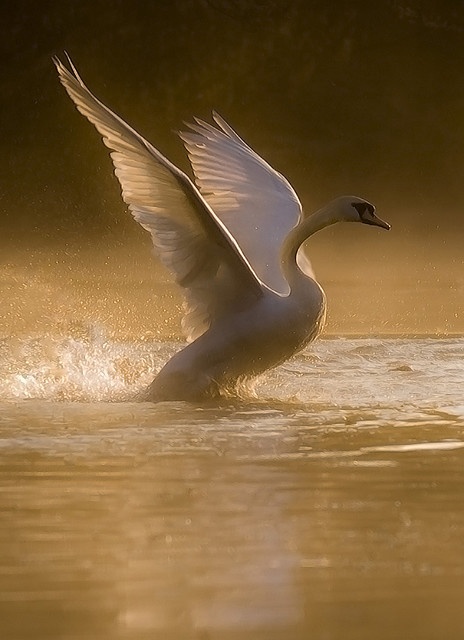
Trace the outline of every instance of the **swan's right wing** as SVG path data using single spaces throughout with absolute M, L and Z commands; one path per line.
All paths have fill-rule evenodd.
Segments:
M 212 113 L 217 127 L 199 120 L 192 124 L 188 124 L 190 131 L 181 132 L 180 136 L 184 142 L 194 171 L 196 183 L 202 195 L 235 238 L 258 276 L 269 287 L 282 294 L 288 293 L 289 287 L 280 270 L 280 250 L 285 236 L 301 220 L 302 210 L 300 202 L 294 190 L 284 176 L 277 172 L 244 142 L 240 137 L 217 113 Z
M 234 240 L 186 175 L 172 164 L 155 148 L 93 95 L 81 80 L 74 67 L 69 71 L 59 60 L 54 59 L 60 80 L 80 112 L 93 124 L 102 136 L 105 144 L 110 149 L 116 175 L 122 187 L 122 195 L 135 219 L 151 234 L 155 248 L 161 260 L 173 273 L 179 285 L 185 289 L 186 306 L 183 327 L 189 339 L 194 339 L 200 335 L 218 318 L 262 295 L 262 287 Z

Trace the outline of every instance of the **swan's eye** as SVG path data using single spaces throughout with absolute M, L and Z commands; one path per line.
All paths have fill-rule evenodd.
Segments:
M 359 215 L 361 220 L 363 220 L 366 216 L 368 217 L 373 215 L 375 211 L 375 207 L 371 204 L 366 202 L 356 202 L 351 205 L 355 208 Z

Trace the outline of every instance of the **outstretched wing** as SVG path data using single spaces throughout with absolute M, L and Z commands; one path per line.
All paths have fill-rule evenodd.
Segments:
M 155 148 L 119 117 L 97 99 L 84 84 L 70 61 L 71 72 L 55 57 L 55 62 L 61 82 L 81 113 L 93 124 L 102 136 L 106 146 L 110 149 L 116 175 L 122 187 L 122 195 L 135 219 L 151 234 L 155 248 L 161 260 L 173 273 L 177 282 L 185 291 L 186 305 L 183 327 L 189 339 L 194 339 L 200 335 L 219 317 L 262 295 L 262 286 L 247 262 L 236 242 L 188 177 L 170 162 Z
M 288 233 L 301 219 L 302 209 L 298 197 L 286 178 L 276 171 L 245 143 L 238 135 L 217 113 L 212 113 L 218 128 L 197 119 L 194 124 L 188 124 L 190 131 L 179 133 L 186 147 L 193 169 L 197 186 L 204 198 L 233 235 L 258 276 L 267 286 L 282 294 L 288 293 L 289 287 L 280 270 L 280 250 L 283 240 Z

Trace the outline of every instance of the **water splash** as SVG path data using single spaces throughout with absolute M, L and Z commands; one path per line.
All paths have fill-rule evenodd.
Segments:
M 109 338 L 102 327 L 97 325 L 89 325 L 70 335 L 52 335 L 0 339 L 0 399 L 36 399 L 78 401 L 119 401 L 132 399 L 147 386 L 173 349 L 171 345 L 127 342 L 117 342 Z
M 462 389 L 464 385 L 464 338 L 445 339 L 344 338 L 321 340 L 282 366 L 265 374 L 257 386 L 258 397 L 293 403 L 311 404 L 324 417 L 335 411 L 344 427 L 356 424 L 361 413 L 363 424 L 378 423 L 380 413 L 384 420 L 397 420 L 426 419 L 432 412 L 435 420 L 446 414 L 446 419 L 462 420 Z M 0 337 L 0 400 L 21 399 L 36 399 L 52 401 L 131 401 L 146 388 L 163 365 L 182 345 L 150 339 L 117 340 L 98 324 L 77 323 L 59 331 L 36 335 Z

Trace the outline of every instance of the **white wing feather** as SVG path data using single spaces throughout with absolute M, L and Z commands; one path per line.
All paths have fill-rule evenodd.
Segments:
M 301 220 L 302 210 L 298 197 L 286 178 L 276 171 L 245 143 L 238 135 L 216 112 L 212 116 L 220 129 L 199 120 L 188 126 L 192 131 L 181 132 L 180 136 L 184 142 L 193 168 L 196 184 L 204 198 L 233 235 L 259 278 L 268 286 L 281 294 L 288 294 L 289 288 L 280 270 L 280 250 L 283 240 L 288 233 Z
M 184 287 L 186 303 L 183 327 L 190 341 L 199 336 L 218 318 L 246 304 L 248 300 L 262 296 L 262 287 L 233 238 L 202 197 L 189 178 L 132 128 L 96 98 L 85 86 L 71 62 L 72 74 L 58 59 L 54 59 L 61 82 L 81 113 L 89 119 L 102 136 L 106 146 L 110 148 L 116 175 L 122 187 L 122 195 L 135 219 L 151 234 L 155 248 L 161 260 L 173 273 L 179 285 Z

